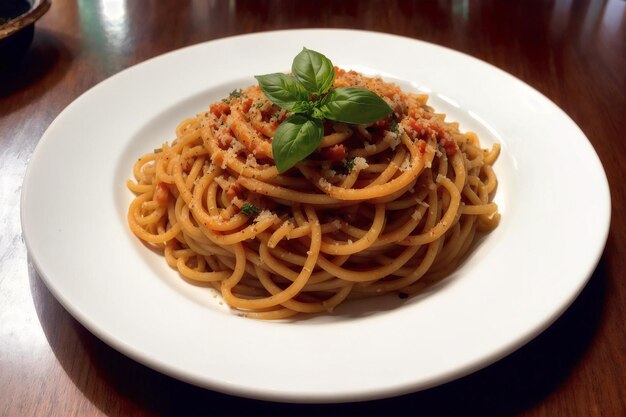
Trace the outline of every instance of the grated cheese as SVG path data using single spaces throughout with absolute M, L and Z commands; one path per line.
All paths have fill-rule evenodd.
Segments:
M 270 210 L 264 209 L 257 215 L 256 220 L 258 222 L 271 219 L 275 222 L 280 220 L 279 219 L 273 212 L 270 211 Z
M 320 178 L 318 182 L 319 186 L 323 189 L 326 190 L 330 190 L 331 188 L 331 184 L 324 178 Z
M 245 165 L 249 167 L 256 168 L 259 166 L 259 165 L 256 159 L 252 153 L 251 153 L 249 154 L 248 154 Z
M 411 162 L 409 156 L 410 155 L 405 155 L 405 156 L 402 163 L 399 168 L 400 171 L 404 172 L 411 168 Z
M 372 144 L 366 143 L 364 148 L 366 152 L 370 153 L 374 153 L 376 150 L 376 145 Z
M 390 148 L 393 150 L 401 143 L 400 136 L 399 134 L 389 131 L 387 131 L 383 137 L 383 141 L 389 144 Z
M 359 171 L 363 170 L 369 167 L 369 165 L 365 159 L 366 158 L 360 157 L 355 157 L 353 160 L 354 164 L 353 169 L 355 169 Z

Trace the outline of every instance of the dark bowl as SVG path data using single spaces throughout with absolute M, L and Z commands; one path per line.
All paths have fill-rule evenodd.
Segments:
M 0 0 L 0 68 L 5 68 L 11 66 L 20 60 L 24 53 L 29 47 L 33 39 L 35 22 L 49 10 L 50 6 L 50 0 Z

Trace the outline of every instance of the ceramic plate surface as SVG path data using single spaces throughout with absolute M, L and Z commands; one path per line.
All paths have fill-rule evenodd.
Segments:
M 603 250 L 610 222 L 610 200 L 607 180 L 600 161 L 585 135 L 564 112 L 534 89 L 505 72 L 472 57 L 425 42 L 378 33 L 341 30 L 296 30 L 253 34 L 207 42 L 165 54 L 118 73 L 80 96 L 59 115 L 42 137 L 32 157 L 24 180 L 21 211 L 23 232 L 31 258 L 47 286 L 69 312 L 102 340 L 134 359 L 168 375 L 210 389 L 246 397 L 295 402 L 333 402 L 380 398 L 420 390 L 457 378 L 492 363 L 527 342 L 552 323 L 575 299 L 592 273 Z M 293 58 L 304 46 L 324 53 L 336 65 L 397 82 L 406 90 L 430 93 L 430 105 L 461 125 L 461 130 L 477 132 L 484 147 L 499 142 L 503 149 L 495 167 L 499 182 L 496 198 L 503 219 L 497 229 L 482 240 L 466 262 L 449 277 L 420 296 L 404 301 L 391 296 L 343 305 L 331 314 L 296 321 L 266 322 L 242 318 L 230 311 L 212 290 L 191 285 L 168 267 L 161 256 L 148 250 L 128 229 L 125 217 L 132 195 L 125 185 L 137 157 L 173 139 L 177 122 L 201 112 L 234 89 L 254 84 L 254 75 L 289 70 Z

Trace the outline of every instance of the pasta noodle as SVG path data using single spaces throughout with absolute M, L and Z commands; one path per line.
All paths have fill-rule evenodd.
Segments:
M 425 285 L 450 273 L 467 254 L 478 235 L 496 228 L 499 220 L 498 208 L 492 200 L 498 183 L 492 167 L 500 151 L 497 144 L 489 150 L 482 149 L 476 134 L 459 132 L 458 124 L 448 122 L 427 104 L 427 96 L 403 92 L 397 85 L 336 68 L 334 87 L 351 86 L 366 88 L 380 95 L 394 111 L 391 116 L 367 126 L 324 121 L 324 138 L 315 153 L 280 175 L 273 163 L 271 140 L 278 125 L 288 116 L 286 111 L 270 103 L 257 85 L 233 93 L 227 98 L 211 105 L 208 111 L 179 123 L 174 141 L 140 157 L 134 167 L 134 179 L 126 184 L 136 195 L 127 212 L 130 229 L 140 239 L 162 251 L 168 264 L 188 280 L 216 287 L 230 306 L 246 317 L 280 319 L 300 313 L 328 312 L 347 299 L 397 293 L 403 298 L 421 290 Z

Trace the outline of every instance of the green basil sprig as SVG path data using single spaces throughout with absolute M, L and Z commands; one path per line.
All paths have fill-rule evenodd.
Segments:
M 355 124 L 368 124 L 379 120 L 390 114 L 392 110 L 386 102 L 375 93 L 367 89 L 352 87 L 342 87 L 331 89 L 335 77 L 334 66 L 328 58 L 315 51 L 304 48 L 295 58 L 292 65 L 292 75 L 277 73 L 255 76 L 262 90 L 269 100 L 280 107 L 293 112 L 277 129 L 273 138 L 272 147 L 275 164 L 280 173 L 289 169 L 315 151 L 323 138 L 323 119 Z

